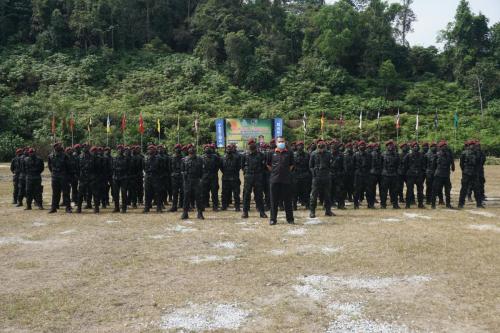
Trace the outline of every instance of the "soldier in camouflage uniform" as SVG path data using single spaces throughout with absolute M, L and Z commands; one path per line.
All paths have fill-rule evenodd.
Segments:
M 259 212 L 261 218 L 268 218 L 264 210 L 262 180 L 262 175 L 266 166 L 265 156 L 260 152 L 257 151 L 257 146 L 255 141 L 252 139 L 248 141 L 248 151 L 242 156 L 241 163 L 241 168 L 243 171 L 244 176 L 243 199 L 243 211 L 242 218 L 248 218 L 248 214 L 250 207 L 250 202 L 252 191 L 253 191 L 257 209 Z
M 160 173 L 160 177 L 159 181 L 161 185 L 161 204 L 163 209 L 165 204 L 168 199 L 168 191 L 167 186 L 170 179 L 170 157 L 166 151 L 165 147 L 162 145 L 157 145 L 158 153 L 158 157 L 160 160 L 161 169 Z
M 18 194 L 17 203 L 16 207 L 20 207 L 23 206 L 22 202 L 25 197 L 26 187 L 26 175 L 24 165 L 25 157 L 27 157 L 29 148 L 28 149 L 27 147 L 23 149 L 23 152 L 18 161 L 19 172 L 18 185 Z
M 331 193 L 331 180 L 332 154 L 326 148 L 326 143 L 322 140 L 317 141 L 317 149 L 311 154 L 310 159 L 309 166 L 312 176 L 312 189 L 310 197 L 310 217 L 315 219 L 315 214 L 318 196 L 322 194 L 324 207 L 326 216 L 331 216 L 335 215 L 331 211 L 331 201 L 330 197 Z
M 144 159 L 140 151 L 140 146 L 134 146 L 130 149 L 132 150 L 132 154 L 130 158 L 129 180 L 128 189 L 128 198 L 133 208 L 136 209 L 139 202 L 139 196 L 138 194 L 139 190 L 139 186 L 143 187 L 143 177 L 144 163 Z
M 78 169 L 78 161 L 77 157 L 74 156 L 74 152 L 72 147 L 66 147 L 65 152 L 68 157 L 68 181 L 69 191 L 70 195 L 74 193 L 77 193 L 78 181 L 78 175 L 77 177 Z M 71 201 L 76 203 L 77 200 L 72 201 L 74 197 L 70 196 L 71 200 Z

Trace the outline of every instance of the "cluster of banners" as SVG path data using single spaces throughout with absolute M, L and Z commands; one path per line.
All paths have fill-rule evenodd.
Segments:
M 240 148 L 245 147 L 248 139 L 253 138 L 262 142 L 268 142 L 273 138 L 283 135 L 283 118 L 265 119 L 227 118 L 229 119 L 216 119 L 215 123 L 216 131 L 216 143 L 219 148 L 225 147 L 226 144 L 235 144 Z

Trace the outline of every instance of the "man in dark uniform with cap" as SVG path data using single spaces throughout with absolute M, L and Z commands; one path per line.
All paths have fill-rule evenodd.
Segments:
M 450 168 L 453 172 L 455 168 L 453 157 L 450 150 L 448 150 L 446 141 L 442 140 L 438 145 L 438 149 L 436 161 L 436 169 L 434 175 L 432 203 L 432 208 L 435 209 L 436 207 L 436 196 L 442 189 L 444 186 L 446 206 L 448 208 L 453 208 L 451 205 L 451 197 L 450 193 L 452 187 L 450 179 Z
M 295 180 L 294 207 L 298 206 L 297 205 L 297 201 L 299 202 L 309 210 L 309 205 L 312 179 L 309 167 L 309 161 L 310 157 L 309 153 L 305 151 L 304 147 L 304 143 L 302 141 L 298 141 L 296 145 L 298 150 L 294 154 L 294 162 L 295 166 L 293 172 L 294 182 Z
M 209 200 L 211 196 L 213 211 L 218 211 L 219 207 L 219 200 L 218 196 L 219 184 L 218 173 L 220 169 L 221 165 L 221 161 L 219 157 L 215 152 L 215 145 L 209 144 L 204 144 L 204 153 L 201 158 L 202 158 L 204 167 L 203 169 L 202 182 L 203 191 L 202 195 L 203 199 L 204 207 L 209 207 Z
M 79 170 L 78 198 L 77 205 L 77 213 L 82 213 L 82 206 L 84 199 L 87 203 L 87 207 L 91 206 L 92 196 L 94 197 L 94 208 L 96 213 L 99 212 L 99 202 L 98 193 L 93 190 L 93 186 L 97 179 L 96 173 L 101 171 L 95 163 L 96 158 L 94 154 L 97 149 L 96 147 L 92 147 L 92 153 L 91 153 L 88 145 L 84 145 L 81 155 L 80 155 L 78 164 L 79 166 L 78 170 Z M 90 192 L 90 198 L 88 197 Z
M 399 202 L 404 203 L 405 203 L 404 194 L 404 186 L 406 182 L 406 175 L 404 169 L 404 165 L 403 165 L 406 154 L 408 154 L 409 150 L 408 144 L 407 143 L 404 143 L 400 144 L 401 151 L 400 156 L 400 165 L 398 169 L 399 181 L 398 194 L 399 198 Z
M 19 160 L 18 159 L 19 166 L 18 164 L 19 169 L 18 188 L 18 192 L 17 203 L 16 207 L 20 207 L 23 205 L 22 203 L 25 196 L 26 190 L 26 176 L 24 164 L 25 158 L 26 157 L 28 156 L 28 152 L 29 148 L 25 146 Z
M 113 157 L 112 162 L 112 166 L 113 174 L 112 179 L 113 181 L 112 194 L 114 205 L 114 212 L 120 212 L 120 192 L 121 194 L 121 212 L 126 214 L 127 206 L 127 191 L 129 180 L 129 174 L 130 166 L 131 162 L 129 157 L 124 154 L 124 145 L 117 145 L 117 156 Z
M 293 154 L 287 150 L 284 137 L 277 137 L 277 146 L 273 153 L 268 156 L 267 164 L 267 168 L 270 172 L 270 191 L 271 211 L 270 224 L 274 226 L 277 222 L 278 204 L 283 201 L 287 223 L 294 224 L 291 185 L 292 187 L 291 172 L 294 166 Z
M 77 157 L 74 156 L 74 152 L 72 147 L 66 147 L 65 152 L 68 157 L 68 182 L 70 197 L 70 201 L 76 203 L 77 199 L 73 200 L 74 198 L 75 197 L 71 196 L 73 193 L 77 193 L 77 188 L 75 189 L 74 187 L 78 187 L 78 180 L 77 182 L 78 176 L 77 177 L 78 169 L 78 162 Z
M 458 208 L 463 208 L 465 203 L 465 199 L 469 188 L 473 188 L 474 195 L 476 202 L 476 206 L 479 208 L 484 208 L 481 200 L 479 188 L 478 189 L 479 184 L 478 180 L 479 174 L 479 166 L 481 162 L 478 156 L 474 150 L 473 152 L 474 143 L 471 139 L 471 141 L 466 141 L 464 145 L 464 150 L 460 157 L 460 167 L 462 171 L 461 188 L 459 197 Z
M 145 203 L 143 212 L 148 213 L 152 207 L 152 203 L 154 198 L 156 205 L 156 210 L 159 214 L 162 212 L 161 197 L 161 184 L 159 184 L 159 180 L 161 173 L 161 161 L 157 154 L 157 150 L 155 145 L 149 145 L 147 155 L 144 161 L 144 171 L 145 175 L 144 179 Z
M 399 187 L 398 169 L 400 164 L 399 157 L 398 153 L 397 153 L 395 144 L 392 140 L 386 142 L 387 149 L 382 155 L 382 177 L 380 193 L 380 199 L 381 208 L 386 209 L 387 195 L 389 191 L 390 199 L 394 209 L 399 209 L 398 200 L 398 185 Z
M 48 167 L 52 175 L 51 177 L 52 193 L 52 204 L 49 213 L 55 213 L 57 209 L 62 194 L 64 204 L 66 208 L 66 212 L 70 214 L 72 210 L 70 202 L 68 181 L 69 159 L 60 143 L 55 143 L 53 146 L 55 151 L 49 155 L 48 162 Z
M 369 182 L 368 186 L 367 195 L 368 208 L 374 209 L 375 207 L 374 205 L 376 200 L 377 185 L 379 188 L 379 194 L 380 192 L 381 183 L 382 177 L 382 173 L 383 161 L 379 143 L 371 144 L 372 148 L 370 153 L 371 157 L 370 173 L 369 178 Z
M 426 171 L 425 159 L 423 154 L 420 151 L 418 143 L 414 142 L 410 151 L 404 158 L 403 162 L 406 178 L 407 183 L 406 202 L 406 208 L 410 208 L 411 204 L 415 202 L 414 187 L 416 185 L 417 192 L 417 196 L 418 208 L 425 208 L 423 203 L 424 197 L 423 191 L 424 175 Z
M 182 145 L 176 144 L 174 147 L 174 153 L 171 157 L 170 162 L 171 177 L 172 195 L 172 206 L 169 211 L 172 212 L 176 212 L 178 208 L 183 206 L 183 183 L 181 170 L 183 157 L 182 154 Z
M 350 201 L 353 201 L 354 187 L 354 154 L 352 146 L 352 142 L 348 142 L 345 146 L 344 157 L 343 155 L 344 171 L 344 186 L 346 194 L 346 198 Z
M 222 210 L 226 210 L 229 203 L 229 200 L 232 194 L 233 195 L 234 201 L 235 211 L 240 211 L 240 187 L 241 183 L 240 178 L 241 158 L 239 154 L 236 150 L 236 145 L 231 144 L 226 148 L 226 153 L 222 159 L 221 167 L 222 175 Z
M 317 140 L 317 149 L 313 152 L 311 154 L 309 165 L 312 176 L 312 188 L 310 198 L 310 217 L 315 219 L 315 211 L 316 209 L 318 196 L 322 196 L 326 216 L 333 216 L 331 209 L 331 179 L 332 159 L 332 155 L 330 151 L 326 149 L 326 143 L 322 140 Z
M 28 156 L 24 158 L 24 165 L 26 177 L 26 210 L 32 210 L 32 202 L 34 198 L 34 200 L 39 209 L 43 209 L 42 194 L 42 183 L 41 174 L 44 169 L 44 163 L 42 159 L 37 156 L 35 150 L 32 148 L 28 148 Z
M 366 192 L 368 188 L 368 177 L 371 164 L 371 160 L 370 156 L 366 150 L 366 144 L 363 140 L 358 143 L 358 151 L 354 155 L 354 166 L 355 170 L 354 179 L 354 208 L 358 210 L 360 201 L 362 194 Z
M 203 212 L 204 208 L 203 206 L 201 180 L 204 166 L 202 158 L 196 155 L 196 149 L 193 145 L 189 144 L 187 148 L 188 155 L 183 158 L 181 168 L 183 178 L 184 194 L 184 198 L 183 213 L 180 219 L 188 219 L 189 203 L 190 198 L 192 194 L 195 199 L 197 211 L 197 219 L 204 219 Z
M 254 139 L 250 139 L 248 142 L 248 151 L 242 157 L 242 163 L 241 168 L 243 171 L 244 176 L 243 199 L 243 211 L 242 218 L 248 218 L 248 214 L 250 207 L 250 202 L 252 191 L 253 191 L 257 209 L 259 212 L 261 218 L 268 218 L 264 210 L 262 180 L 262 175 L 266 166 L 265 157 L 261 152 L 257 151 L 257 146 Z
M 17 204 L 18 202 L 19 190 L 19 177 L 21 170 L 21 164 L 20 160 L 25 157 L 23 157 L 23 151 L 21 148 L 17 148 L 15 153 L 15 157 L 12 159 L 10 167 L 11 172 L 13 175 L 13 204 Z
M 336 140 L 332 140 L 331 147 L 332 161 L 332 165 L 330 170 L 331 176 L 331 199 L 332 205 L 335 201 L 338 209 L 344 209 L 345 207 L 344 175 L 344 163 L 343 158 L 344 156 L 341 150 L 341 144 Z

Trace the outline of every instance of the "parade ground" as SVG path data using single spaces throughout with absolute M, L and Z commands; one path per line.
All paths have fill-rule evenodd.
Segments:
M 318 206 L 317 218 L 309 219 L 307 211 L 300 207 L 296 214 L 295 225 L 286 224 L 282 211 L 276 226 L 269 226 L 268 219 L 260 219 L 254 208 L 246 221 L 234 210 L 216 213 L 208 208 L 203 221 L 197 220 L 195 211 L 186 222 L 180 219 L 180 212 L 142 215 L 142 208 L 129 210 L 126 214 L 112 214 L 109 208 L 96 215 L 89 209 L 78 215 L 61 212 L 51 215 L 37 209 L 28 212 L 11 204 L 12 183 L 9 166 L 2 163 L 0 170 L 0 332 L 189 332 L 193 331 L 298 332 L 500 332 L 500 166 L 486 166 L 486 209 L 477 209 L 470 201 L 463 210 L 435 209 L 367 210 L 364 204 L 361 210 L 334 210 L 336 217 L 325 217 Z M 459 170 L 453 174 L 452 205 L 457 205 L 461 174 Z M 44 173 L 44 205 L 49 208 L 50 186 L 47 169 Z

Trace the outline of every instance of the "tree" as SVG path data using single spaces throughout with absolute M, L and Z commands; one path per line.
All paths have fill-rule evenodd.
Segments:
M 408 33 L 413 32 L 412 24 L 416 21 L 416 16 L 414 12 L 411 7 L 413 0 L 402 0 L 401 6 L 396 7 L 397 11 L 395 23 L 395 30 L 396 36 L 402 45 L 409 46 L 409 45 L 406 39 Z
M 391 60 L 385 60 L 380 66 L 378 72 L 378 77 L 380 81 L 381 85 L 384 89 L 386 98 L 390 97 L 389 94 L 397 88 L 398 84 L 398 74 Z

